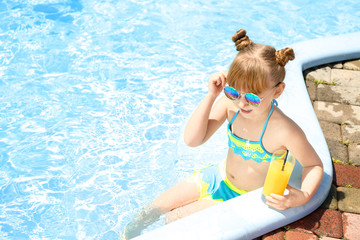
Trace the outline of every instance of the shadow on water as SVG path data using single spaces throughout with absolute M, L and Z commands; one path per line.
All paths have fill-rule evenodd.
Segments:
M 40 12 L 45 14 L 47 16 L 44 18 L 48 19 L 56 21 L 56 20 L 67 23 L 72 23 L 74 19 L 72 15 L 66 14 L 68 13 L 77 12 L 81 12 L 82 8 L 83 10 L 83 5 L 77 0 L 73 0 L 68 4 L 40 4 L 34 5 L 33 10 L 36 12 Z M 70 6 L 70 11 L 64 14 L 59 9 L 60 7 L 64 7 L 65 6 Z

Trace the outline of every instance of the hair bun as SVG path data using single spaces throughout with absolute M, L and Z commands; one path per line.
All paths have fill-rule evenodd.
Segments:
M 240 29 L 240 30 L 236 32 L 232 38 L 232 40 L 235 44 L 237 52 L 238 51 L 243 50 L 243 49 L 248 47 L 252 45 L 253 43 L 253 41 L 249 39 L 249 38 L 246 34 L 246 30 L 242 29 Z
M 288 63 L 289 60 L 293 60 L 295 57 L 295 56 L 294 52 L 292 48 L 286 48 L 279 50 L 275 52 L 275 57 L 276 61 L 279 65 L 284 66 Z

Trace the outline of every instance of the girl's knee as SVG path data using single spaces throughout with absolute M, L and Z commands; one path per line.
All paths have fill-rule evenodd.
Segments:
M 177 208 L 169 212 L 166 216 L 166 223 L 169 223 L 185 217 L 204 209 L 208 208 L 215 205 L 219 203 L 220 202 L 205 200 L 199 200 L 192 203 L 179 208 Z
M 194 204 L 190 204 L 179 208 L 177 208 L 171 211 L 166 214 L 166 223 L 170 223 L 185 217 L 190 215 L 200 210 L 201 209 L 194 208 Z
M 167 224 L 175 221 L 181 218 L 182 218 L 181 213 L 180 215 L 179 209 L 175 209 L 171 211 L 166 214 L 165 223 Z
M 171 202 L 160 199 L 156 199 L 151 205 L 152 208 L 157 210 L 159 213 L 164 214 L 169 212 L 174 209 L 174 205 Z

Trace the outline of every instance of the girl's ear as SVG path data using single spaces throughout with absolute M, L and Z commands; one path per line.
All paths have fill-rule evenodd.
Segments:
M 285 88 L 286 84 L 283 82 L 279 84 L 276 88 L 273 98 L 276 99 L 282 94 Z

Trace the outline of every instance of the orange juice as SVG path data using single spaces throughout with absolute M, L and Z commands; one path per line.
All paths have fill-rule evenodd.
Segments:
M 270 196 L 271 192 L 279 195 L 283 195 L 284 192 L 289 180 L 294 166 L 295 160 L 291 155 L 289 155 L 284 166 L 284 157 L 277 158 L 271 161 L 265 181 L 263 191 L 263 195 L 266 196 Z

